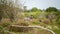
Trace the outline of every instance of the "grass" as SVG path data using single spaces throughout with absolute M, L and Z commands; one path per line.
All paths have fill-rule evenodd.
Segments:
M 44 15 L 49 13 L 44 12 L 30 12 L 25 14 L 30 15 L 31 15 L 31 14 L 35 16 L 39 15 L 43 15 L 46 16 Z M 46 26 L 46 25 L 41 23 L 42 22 L 33 21 L 35 22 L 33 22 L 29 25 L 39 25 Z M 53 29 L 55 28 L 52 29 L 56 34 L 60 34 L 60 29 Z M 51 23 L 52 25 L 49 26 L 53 27 L 51 26 L 55 24 Z M 57 25 L 56 23 L 55 26 Z M 44 16 L 44 18 L 45 18 L 45 17 Z M 43 20 L 43 19 L 42 18 L 42 20 Z M 54 21 L 53 20 L 53 22 L 54 22 Z M 50 24 L 50 23 L 49 22 L 49 24 Z M 47 25 L 47 26 L 48 26 L 49 25 Z
M 53 30 L 56 34 L 60 34 L 60 29 L 53 29 Z
M 29 15 L 33 15 L 33 19 L 31 19 L 32 21 L 31 22 L 29 21 L 29 24 L 25 24 L 25 21 L 23 21 L 24 19 L 22 20 L 20 19 L 21 21 L 18 21 L 18 23 L 14 23 L 18 25 L 26 26 L 25 25 L 38 25 L 38 26 L 43 26 L 44 27 L 46 26 L 46 29 L 48 25 L 49 25 L 50 23 L 49 24 L 46 24 L 42 22 L 39 22 L 39 18 L 37 18 L 39 15 L 42 15 L 45 16 L 46 12 L 29 12 L 29 13 L 26 12 L 26 13 L 23 13 L 24 14 L 24 17 L 29 16 Z M 13 34 L 51 34 L 48 32 L 44 30 L 43 29 L 41 30 L 41 29 L 36 29 L 35 27 L 34 30 L 31 31 L 28 31 L 28 32 L 12 32 Z M 6 20 L 4 21 L 4 20 L 2 20 L 3 23 L 1 23 L 3 27 L 4 27 L 10 24 L 10 22 L 8 22 L 8 20 Z M 50 30 L 53 30 L 56 34 L 60 34 L 60 29 L 55 29 L 54 28 Z M 45 17 L 42 18 L 42 20 L 45 20 Z M 0 30 L 3 28 L 0 26 Z M 54 25 L 54 24 L 51 23 L 52 25 L 50 25 L 52 27 L 52 25 Z M 57 24 L 55 24 L 55 27 Z M 7 22 L 5 23 L 5 21 Z M 35 19 L 36 18 L 36 19 Z M 41 19 L 40 19 L 41 20 Z M 54 21 L 53 21 L 54 22 Z M 16 30 L 16 29 L 15 30 Z

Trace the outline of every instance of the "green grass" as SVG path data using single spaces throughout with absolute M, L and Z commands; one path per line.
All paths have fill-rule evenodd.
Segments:
M 53 29 L 53 30 L 56 34 L 60 34 L 60 29 Z

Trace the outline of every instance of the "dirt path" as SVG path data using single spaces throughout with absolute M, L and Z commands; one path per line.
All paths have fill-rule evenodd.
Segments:
M 49 31 L 47 32 L 52 32 L 50 33 L 55 34 L 52 30 L 45 28 L 41 26 L 21 26 L 17 25 L 13 25 L 11 26 L 18 27 L 26 27 L 35 28 L 39 28 Z

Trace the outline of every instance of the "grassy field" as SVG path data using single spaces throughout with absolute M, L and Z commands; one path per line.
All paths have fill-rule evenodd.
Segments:
M 37 16 L 35 20 L 34 16 L 32 20 L 31 18 L 32 21 L 28 24 L 32 25 L 36 25 L 45 27 L 50 29 L 56 33 L 56 34 L 60 34 L 60 28 L 58 26 L 56 21 L 54 21 L 56 18 L 54 20 L 52 19 L 53 20 L 52 23 L 47 21 L 48 23 L 38 21 L 40 20 L 44 20 L 42 21 L 47 20 L 48 20 L 50 19 L 46 19 L 44 16 L 47 14 L 49 13 L 43 12 L 30 12 L 28 13 L 23 13 L 28 16 L 30 15 Z M 40 16 L 43 16 L 43 17 L 39 19 L 38 17 Z M 56 27 L 55 26 L 57 26 L 57 30 Z M 51 27 L 48 27 L 49 26 Z
M 53 31 L 57 34 L 60 34 L 60 29 L 54 20 L 56 19 L 53 20 L 52 18 L 52 22 L 48 19 L 45 17 L 48 13 L 44 12 L 23 12 L 25 13 L 21 13 L 23 14 L 22 18 L 17 21 L 13 22 L 9 22 L 11 21 L 8 19 L 2 19 L 1 22 L 0 26 L 1 24 L 0 30 L 2 30 L 2 28 L 3 28 L 10 25 L 10 24 L 14 25 L 27 26 L 31 26 L 29 25 L 34 26 L 41 26 L 49 29 Z M 13 31 L 14 32 L 8 31 L 11 32 L 13 34 L 51 34 L 51 33 L 45 30 L 36 28 L 34 28 L 30 31 L 25 30 L 28 32 L 15 32 Z M 9 33 L 4 32 L 4 34 L 6 33 L 7 34 Z M 16 30 L 18 29 L 13 28 Z M 26 19 L 27 16 L 28 19 Z M 4 21 L 3 22 L 3 20 L 4 20 Z M 55 26 L 56 26 L 56 27 L 55 28 Z M 8 29 L 9 29 L 9 28 L 8 27 Z M 29 29 L 29 28 L 28 27 L 28 29 Z M 5 29 L 5 31 L 6 31 L 6 30 Z

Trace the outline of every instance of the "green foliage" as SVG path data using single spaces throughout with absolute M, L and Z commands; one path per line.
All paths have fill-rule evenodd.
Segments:
M 39 9 L 38 9 L 35 7 L 30 10 L 33 12 L 39 11 Z
M 32 15 L 32 19 L 33 18 L 35 19 L 39 17 L 36 15 Z
M 46 9 L 46 12 L 57 12 L 58 10 L 58 9 L 54 7 L 50 7 Z
M 20 26 L 28 26 L 30 24 L 26 23 L 21 23 Z
M 25 10 L 25 12 L 24 12 L 24 17 L 27 17 L 28 16 L 28 17 L 32 17 L 32 19 L 31 20 L 33 20 L 34 19 L 34 21 L 31 21 L 31 22 L 33 25 L 42 25 L 42 26 L 46 26 L 46 25 L 48 26 L 48 25 L 51 24 L 51 27 L 52 25 L 57 25 L 60 28 L 60 13 L 57 8 L 54 7 L 50 7 L 46 9 L 46 12 L 41 12 L 41 10 L 35 7 L 33 7 L 31 10 L 27 10 L 27 11 Z M 20 13 L 21 8 L 15 7 L 14 4 L 12 0 L 11 2 L 7 3 L 7 1 L 5 0 L 4 1 L 1 0 L 0 2 L 0 30 L 2 30 L 3 29 L 3 27 L 9 26 L 12 22 L 4 22 L 4 23 L 1 23 L 2 18 L 9 18 L 11 21 L 15 20 L 17 18 L 17 19 L 20 18 L 21 14 Z M 26 23 L 23 21 L 23 23 L 19 22 L 18 24 L 15 24 L 15 25 L 20 25 L 20 26 L 29 26 L 30 24 Z M 47 19 L 50 20 L 49 24 L 45 24 L 43 23 L 44 19 Z M 59 32 L 60 32 L 59 30 L 60 30 L 60 29 L 59 30 L 52 30 L 58 34 L 60 34 Z M 44 16 L 40 19 L 41 21 L 40 22 L 38 21 L 39 19 L 38 17 L 40 17 L 40 16 Z M 47 15 L 49 18 L 46 18 Z M 14 27 L 13 29 L 17 30 Z M 45 20 L 45 22 L 48 22 Z M 19 30 L 20 28 L 18 29 Z M 52 17 L 50 18 L 50 17 Z M 52 22 L 50 23 L 50 22 Z M 23 29 L 21 28 L 23 30 Z M 6 1 L 6 2 L 5 1 Z M 17 5 L 16 5 L 17 6 Z M 37 20 L 36 19 L 37 19 Z M 6 21 L 7 21 L 7 20 Z M 36 20 L 36 21 L 35 20 Z M 30 22 L 29 22 L 30 23 Z
M 40 22 L 36 21 L 37 22 L 32 22 L 32 24 L 36 25 L 40 25 Z
M 0 32 L 3 28 L 0 24 Z
M 60 34 L 60 29 L 53 29 L 53 30 L 56 34 Z
M 0 25 L 4 27 L 5 27 L 11 24 L 9 23 L 4 23 Z

